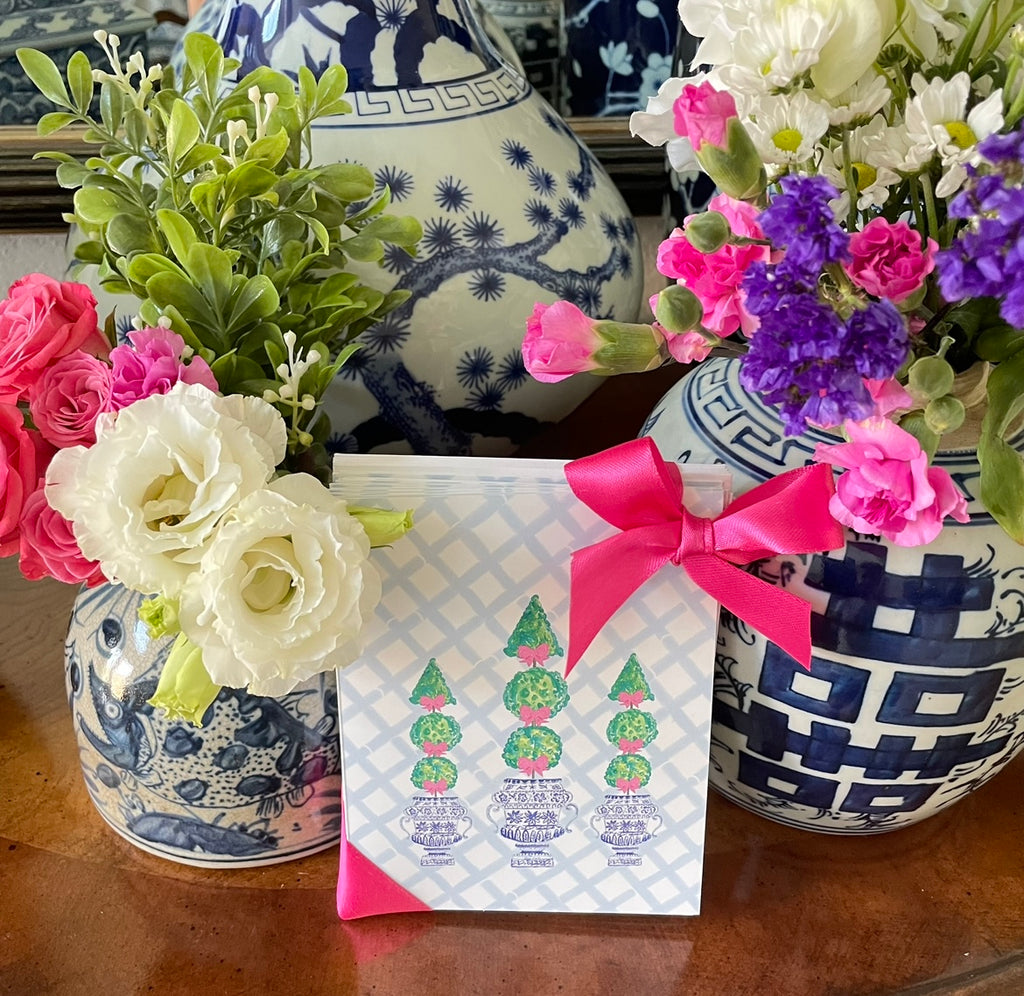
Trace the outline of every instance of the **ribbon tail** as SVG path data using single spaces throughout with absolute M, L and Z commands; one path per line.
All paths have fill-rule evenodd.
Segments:
M 646 543 L 643 534 L 653 531 L 661 533 L 663 527 L 653 526 L 616 534 L 598 543 L 573 552 L 571 562 L 569 639 L 565 675 L 569 674 L 603 626 L 634 592 L 670 560 L 672 550 L 659 543 Z
M 711 555 L 693 555 L 683 561 L 684 568 L 695 583 L 719 602 L 725 608 L 772 641 L 806 668 L 810 668 L 812 649 L 810 631 L 811 605 L 804 600 Z

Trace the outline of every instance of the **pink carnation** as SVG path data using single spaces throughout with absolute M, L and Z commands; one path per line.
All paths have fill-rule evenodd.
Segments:
M 30 410 L 33 421 L 45 439 L 59 448 L 77 445 L 90 445 L 95 442 L 95 424 L 100 413 L 109 409 L 111 385 L 110 367 L 104 362 L 79 350 L 62 357 L 44 371 L 30 392 Z
M 0 557 L 10 556 L 18 551 L 21 520 L 25 503 L 41 482 L 52 451 L 39 434 L 25 426 L 22 412 L 14 405 L 0 403 Z
M 527 320 L 527 328 L 522 347 L 523 360 L 527 370 L 537 380 L 544 383 L 558 382 L 574 374 L 596 369 L 599 365 L 592 356 L 604 343 L 595 330 L 595 320 L 588 317 L 576 306 L 566 301 L 558 301 L 551 305 L 536 303 L 532 314 Z
M 847 421 L 844 428 L 851 442 L 832 445 L 818 444 L 815 451 L 815 460 L 848 469 L 838 479 L 829 507 L 834 518 L 842 524 L 862 533 L 881 535 L 898 546 L 912 547 L 929 543 L 938 535 L 947 514 L 959 522 L 969 521 L 966 502 L 945 470 L 928 466 L 928 459 L 916 438 L 887 419 L 876 418 L 860 423 Z
M 878 216 L 851 237 L 849 247 L 852 259 L 843 265 L 851 280 L 868 293 L 897 303 L 906 299 L 921 287 L 935 265 L 936 242 L 928 238 L 923 248 L 920 235 L 903 220 L 892 223 Z
M 69 522 L 48 504 L 45 497 L 45 489 L 41 486 L 24 502 L 21 526 L 19 567 L 23 576 L 29 580 L 39 580 L 50 576 L 64 583 L 83 584 L 93 587 L 107 580 L 103 574 L 98 563 L 88 560 L 82 555 Z
M 737 110 L 734 98 L 728 92 L 715 90 L 708 81 L 704 81 L 699 86 L 687 85 L 673 104 L 673 116 L 675 129 L 678 134 L 689 139 L 695 151 L 699 153 L 703 145 L 707 144 L 720 148 L 725 146 L 729 119 L 737 117 Z
M 882 380 L 865 378 L 864 383 L 870 394 L 875 404 L 875 415 L 886 416 L 893 412 L 901 409 L 910 411 L 914 406 L 914 400 L 902 385 L 893 377 Z
M 746 310 L 741 285 L 746 272 L 752 263 L 770 260 L 770 247 L 760 245 L 739 246 L 728 244 L 711 254 L 701 253 L 686 239 L 682 229 L 677 229 L 658 247 L 657 268 L 660 273 L 676 280 L 694 293 L 704 307 L 703 326 L 724 338 L 740 329 L 747 337 L 756 330 L 760 321 Z M 723 194 L 711 199 L 708 208 L 726 216 L 734 235 L 752 238 L 764 238 L 763 233 L 757 223 L 758 211 L 751 205 Z
M 200 384 L 215 392 L 220 388 L 207 362 L 196 355 L 188 362 L 182 357 L 186 347 L 182 337 L 169 329 L 158 327 L 128 333 L 129 345 L 117 346 L 110 354 L 112 366 L 111 409 L 119 410 L 143 398 L 168 393 L 175 383 Z
M 0 397 L 11 400 L 23 397 L 40 376 L 46 365 L 78 349 L 100 356 L 107 355 L 109 344 L 98 327 L 95 298 L 87 286 L 76 283 L 61 283 L 43 274 L 33 273 L 22 278 L 10 287 L 8 298 L 0 302 Z

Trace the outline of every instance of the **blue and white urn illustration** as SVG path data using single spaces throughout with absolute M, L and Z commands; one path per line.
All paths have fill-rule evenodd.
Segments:
M 493 801 L 487 810 L 487 817 L 498 829 L 500 835 L 516 845 L 516 854 L 510 861 L 511 867 L 550 867 L 555 864 L 547 846 L 557 838 L 571 831 L 568 825 L 579 813 L 561 778 L 523 778 L 509 777 L 504 779 L 501 787 L 492 796 Z
M 455 860 L 450 853 L 451 848 L 463 841 L 472 825 L 472 819 L 459 799 L 455 796 L 423 794 L 415 796 L 410 806 L 403 811 L 401 823 L 412 842 L 423 848 L 425 852 L 419 860 L 422 867 L 437 867 L 454 865 Z
M 66 684 L 86 787 L 100 815 L 118 833 L 145 851 L 180 863 L 211 868 L 250 867 L 299 858 L 333 845 L 340 838 L 340 801 L 341 779 L 336 687 L 333 674 L 314 676 L 280 699 L 257 696 L 240 689 L 223 688 L 196 728 L 186 721 L 170 720 L 149 704 L 173 639 L 152 640 L 136 614 L 141 596 L 114 584 L 81 591 L 74 606 L 65 648 Z
M 293 75 L 302 63 L 317 71 L 340 62 L 348 69 L 350 114 L 319 120 L 312 131 L 315 162 L 360 161 L 391 191 L 393 213 L 413 215 L 423 223 L 424 235 L 416 258 L 399 251 L 385 255 L 382 269 L 365 267 L 359 277 L 382 290 L 397 288 L 412 292 L 408 301 L 361 336 L 363 346 L 347 364 L 327 397 L 335 451 L 383 450 L 449 454 L 509 453 L 546 424 L 563 418 L 600 382 L 580 377 L 553 386 L 536 383 L 526 373 L 519 347 L 534 303 L 570 299 L 591 316 L 635 321 L 641 305 L 643 276 L 636 228 L 626 204 L 594 156 L 513 64 L 492 45 L 464 0 L 208 0 L 191 27 L 214 35 L 228 53 L 242 59 L 241 73 L 265 63 Z
M 604 802 L 597 806 L 590 820 L 591 828 L 598 833 L 599 839 L 611 848 L 612 852 L 608 859 L 609 867 L 642 865 L 641 847 L 655 836 L 663 822 L 657 806 L 649 794 L 612 794 L 604 796 Z

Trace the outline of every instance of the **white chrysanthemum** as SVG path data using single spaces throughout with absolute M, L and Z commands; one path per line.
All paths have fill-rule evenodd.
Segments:
M 885 77 L 873 71 L 869 72 L 852 86 L 831 100 L 828 105 L 829 123 L 836 128 L 858 124 L 863 125 L 872 119 L 876 113 L 884 107 L 892 95 Z
M 1001 88 L 968 111 L 967 106 L 971 93 L 970 77 L 963 71 L 947 81 L 937 78 L 927 82 L 919 73 L 914 75 L 911 82 L 916 95 L 907 102 L 904 125 L 909 148 L 902 164 L 895 167 L 906 172 L 917 172 L 938 155 L 946 172 L 936 187 L 936 194 L 941 197 L 949 196 L 959 188 L 966 176 L 964 164 L 977 157 L 975 149 L 978 141 L 999 130 L 1003 124 Z
M 256 695 L 282 695 L 311 675 L 351 663 L 360 653 L 363 625 L 382 595 L 379 575 L 368 559 L 370 544 L 362 525 L 347 512 L 346 504 L 308 474 L 290 474 L 245 497 L 223 521 L 196 571 L 189 576 L 181 593 L 179 617 L 183 633 L 202 651 L 204 664 L 215 683 L 247 688 Z
M 830 15 L 816 9 L 814 0 L 799 0 L 778 11 L 775 18 L 750 23 L 736 34 L 732 50 L 732 64 L 720 66 L 721 78 L 726 88 L 732 91 L 759 93 L 784 88 L 818 62 L 821 50 L 829 39 L 833 25 Z
M 97 441 L 90 447 L 71 447 L 58 452 L 48 468 L 45 493 L 49 504 L 71 522 L 84 557 L 99 561 L 106 576 L 140 592 L 175 596 L 203 555 L 224 515 L 247 495 L 264 487 L 285 455 L 287 433 L 283 419 L 273 407 L 259 398 L 238 396 L 223 398 L 205 387 L 178 382 L 167 394 L 142 399 L 115 414 L 102 415 L 97 425 Z
M 888 199 L 890 187 L 898 183 L 900 178 L 897 173 L 880 162 L 879 155 L 885 145 L 888 130 L 884 119 L 880 114 L 866 125 L 851 132 L 848 138 L 851 166 L 858 193 L 857 206 L 861 211 L 882 207 Z M 831 204 L 837 216 L 842 217 L 848 212 L 849 200 L 843 146 L 837 145 L 824 156 L 821 165 L 821 171 L 841 193 Z
M 938 59 L 942 45 L 955 47 L 964 34 L 964 27 L 970 17 L 963 19 L 952 17 L 963 4 L 942 0 L 907 0 L 903 18 L 898 27 L 893 40 L 921 53 L 927 62 L 934 62 Z
M 828 116 L 825 108 L 802 90 L 789 95 L 771 95 L 762 97 L 757 103 L 747 128 L 758 152 L 766 164 L 797 165 L 810 159 L 818 142 L 828 129 Z

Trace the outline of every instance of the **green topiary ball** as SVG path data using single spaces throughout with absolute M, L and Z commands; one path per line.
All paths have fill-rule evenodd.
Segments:
M 658 729 L 654 717 L 649 713 L 634 709 L 629 709 L 618 713 L 612 718 L 608 725 L 606 734 L 607 738 L 613 745 L 618 746 L 620 740 L 641 741 L 644 747 L 657 737 Z
M 422 749 L 425 743 L 446 743 L 450 749 L 463 740 L 460 724 L 452 718 L 444 714 L 438 713 L 431 713 L 420 716 L 414 723 L 410 731 L 410 739 L 418 747 Z
M 535 761 L 543 756 L 547 758 L 549 768 L 555 767 L 559 762 L 562 751 L 562 741 L 559 735 L 548 727 L 525 727 L 514 730 L 507 740 L 503 753 L 503 758 L 508 766 L 518 770 L 519 760 L 523 758 Z
M 616 788 L 620 780 L 629 781 L 633 779 L 639 779 L 639 786 L 645 786 L 649 782 L 652 770 L 650 763 L 646 758 L 638 755 L 620 755 L 612 760 L 607 767 L 605 775 L 605 781 L 611 788 Z
M 453 789 L 458 779 L 458 771 L 456 765 L 447 758 L 439 757 L 426 757 L 419 760 L 414 767 L 411 776 L 411 780 L 416 787 L 422 790 L 426 782 L 439 782 L 443 780 L 447 783 L 446 790 Z
M 531 667 L 516 674 L 506 685 L 503 696 L 504 705 L 514 716 L 519 717 L 521 708 L 525 706 L 534 710 L 544 707 L 550 708 L 552 717 L 569 703 L 569 693 L 567 684 L 564 678 L 556 672 L 540 667 Z

